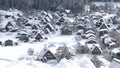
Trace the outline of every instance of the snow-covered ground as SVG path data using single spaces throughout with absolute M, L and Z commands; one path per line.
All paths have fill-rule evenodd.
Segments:
M 27 55 L 27 51 L 29 48 L 33 48 L 36 51 L 41 51 L 43 49 L 44 45 L 44 44 L 51 43 L 62 43 L 67 42 L 66 44 L 67 46 L 72 48 L 72 46 L 76 44 L 74 39 L 74 35 L 72 36 L 61 36 L 57 34 L 56 35 L 50 36 L 49 39 L 44 41 L 44 42 L 28 43 L 19 43 L 20 46 L 6 47 L 0 47 L 0 68 L 45 68 L 43 67 L 48 68 L 95 68 L 93 64 L 90 60 L 90 58 L 85 55 L 77 56 L 70 60 L 68 60 L 64 59 L 60 61 L 61 62 L 55 65 L 52 65 L 36 61 L 32 60 L 33 59 L 29 60 L 18 60 L 20 57 L 25 56 Z M 13 36 L 8 35 L 8 37 L 6 34 L 6 38 L 9 38 L 9 36 L 11 37 L 10 39 L 12 39 L 12 37 Z
M 15 46 L 11 47 L 12 46 L 8 47 L 10 46 L 6 47 L 0 47 L 0 68 L 95 68 L 94 64 L 90 61 L 90 59 L 89 55 L 79 55 L 75 56 L 71 59 L 69 60 L 63 59 L 57 64 L 48 64 L 37 61 L 31 60 L 33 59 L 29 60 L 18 60 L 19 58 L 27 56 L 27 51 L 29 48 L 33 48 L 36 52 L 39 51 L 40 51 L 44 48 L 44 44 L 51 43 L 62 43 L 67 42 L 66 45 L 72 49 L 73 49 L 73 45 L 77 44 L 76 43 L 74 37 L 74 35 L 67 36 L 65 35 L 62 36 L 58 34 L 54 34 L 56 35 L 51 35 L 48 40 L 43 41 L 45 42 L 28 43 L 19 43 L 19 46 Z M 106 67 L 103 68 L 108 68 L 107 66 L 109 65 L 107 64 L 105 59 L 102 60 L 106 63 Z M 8 37 L 7 36 L 6 34 L 6 39 L 7 37 L 8 39 L 10 35 L 8 35 Z M 11 38 L 12 40 L 12 35 Z

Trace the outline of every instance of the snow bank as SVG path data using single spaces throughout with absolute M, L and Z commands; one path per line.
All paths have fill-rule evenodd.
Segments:
M 59 62 L 61 63 L 55 64 L 48 64 L 36 61 L 32 60 L 26 60 L 16 61 L 8 62 L 4 63 L 2 62 L 4 66 L 1 67 L 4 68 L 95 68 L 95 67 L 92 63 L 88 57 L 83 56 L 83 58 L 82 59 L 78 57 L 76 57 L 77 59 L 68 60 L 64 59 Z

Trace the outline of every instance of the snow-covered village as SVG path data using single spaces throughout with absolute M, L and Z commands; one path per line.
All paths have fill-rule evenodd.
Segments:
M 0 68 L 120 68 L 120 4 L 119 0 L 92 0 L 94 1 L 88 0 L 0 0 Z M 47 6 L 45 5 L 43 4 L 47 4 Z M 44 5 L 45 7 L 41 6 Z

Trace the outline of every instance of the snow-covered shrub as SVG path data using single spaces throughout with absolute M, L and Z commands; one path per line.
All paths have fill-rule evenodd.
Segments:
M 90 52 L 88 51 L 90 51 L 88 47 L 84 46 L 82 46 L 78 45 L 76 49 L 76 53 L 79 54 L 86 54 Z
M 76 41 L 80 41 L 82 39 L 80 35 L 76 36 L 75 39 Z
M 27 55 L 31 55 L 30 56 L 34 54 L 34 49 L 30 48 L 29 48 L 27 53 L 29 54 Z
M 61 34 L 64 35 L 71 35 L 72 34 L 72 30 L 71 29 L 66 27 L 62 27 L 61 30 Z
M 33 48 L 29 48 L 26 54 L 25 54 L 18 58 L 18 60 L 35 60 L 35 58 L 34 55 L 35 57 L 34 50 Z
M 18 42 L 13 43 L 17 46 L 18 44 Z
M 64 58 L 68 59 L 68 60 L 72 58 L 73 54 L 71 53 L 70 52 L 68 48 L 69 47 L 63 46 L 64 47 L 59 47 L 57 50 L 56 56 L 60 59 L 58 59 L 59 61 Z

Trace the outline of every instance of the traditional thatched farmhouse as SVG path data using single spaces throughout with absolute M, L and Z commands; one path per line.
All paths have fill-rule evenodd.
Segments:
M 55 44 L 57 45 L 52 44 L 48 44 L 50 45 L 44 47 L 38 55 L 37 58 L 37 60 L 48 63 L 56 63 L 57 61 L 57 63 L 62 59 L 64 58 L 69 59 L 71 56 L 71 54 L 70 54 L 68 49 L 65 45 L 61 44 L 63 45 L 59 44 Z

